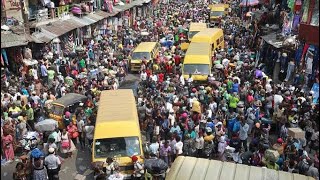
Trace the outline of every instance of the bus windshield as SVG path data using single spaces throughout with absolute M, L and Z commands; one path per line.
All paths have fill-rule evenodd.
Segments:
M 130 157 L 134 155 L 141 155 L 140 145 L 138 137 L 116 137 L 118 138 L 113 138 L 99 139 L 95 140 L 94 144 L 95 148 L 94 147 L 95 153 L 94 151 L 95 158 L 117 157 Z
M 148 52 L 134 52 L 132 55 L 132 59 L 135 60 L 144 60 L 142 59 L 146 58 L 146 60 L 150 60 L 151 58 L 150 53 Z
M 220 17 L 224 15 L 224 12 L 222 11 L 211 11 L 210 16 L 216 17 Z
M 208 64 L 185 64 L 183 70 L 184 74 L 189 74 L 198 75 L 196 74 L 203 75 L 209 75 L 210 73 L 210 69 Z

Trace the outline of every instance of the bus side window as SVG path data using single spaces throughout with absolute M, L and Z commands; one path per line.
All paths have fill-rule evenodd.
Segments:
M 217 45 L 217 47 L 219 47 L 220 41 L 220 39 L 217 39 L 216 43 Z

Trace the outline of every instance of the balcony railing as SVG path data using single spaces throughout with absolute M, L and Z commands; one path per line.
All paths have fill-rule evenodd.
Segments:
M 63 18 L 65 16 L 70 14 L 71 7 L 70 5 L 66 5 L 64 6 L 60 6 L 52 9 L 50 8 L 46 8 L 39 10 L 38 10 L 34 13 L 29 15 L 29 21 L 34 21 L 38 22 L 48 20 L 48 19 Z

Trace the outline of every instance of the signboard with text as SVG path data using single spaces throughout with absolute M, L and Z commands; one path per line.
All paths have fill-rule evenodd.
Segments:
M 19 21 L 20 22 L 24 21 L 23 20 L 22 15 L 22 11 L 21 13 L 22 8 L 20 4 L 20 0 L 5 0 L 5 4 L 3 4 L 4 8 L 5 9 L 7 18 L 13 18 Z

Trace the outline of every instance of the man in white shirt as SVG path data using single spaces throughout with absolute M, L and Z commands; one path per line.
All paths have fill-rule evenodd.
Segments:
M 140 75 L 140 80 L 142 81 L 146 81 L 147 79 L 147 74 L 145 70 L 142 70 L 142 71 Z
M 184 75 L 180 75 L 180 78 L 179 78 L 181 85 L 185 86 L 183 85 L 185 85 L 185 80 L 183 76 Z
M 47 172 L 49 179 L 56 179 L 56 176 L 57 178 L 61 167 L 61 162 L 59 158 L 55 155 L 55 151 L 54 148 L 49 148 L 48 153 L 49 151 L 49 155 L 45 158 L 45 165 L 47 169 Z
M 176 139 L 177 143 L 175 144 L 175 148 L 174 148 L 176 152 L 176 157 L 183 154 L 183 142 L 181 142 L 181 140 L 180 136 L 177 136 Z
M 159 143 L 158 143 L 156 138 L 155 137 L 152 139 L 152 143 L 149 145 L 149 149 L 150 153 L 155 154 L 158 158 L 159 156 L 159 150 L 160 146 Z
M 151 78 L 152 78 L 152 81 L 157 82 L 158 81 L 158 77 L 157 74 L 153 74 Z

